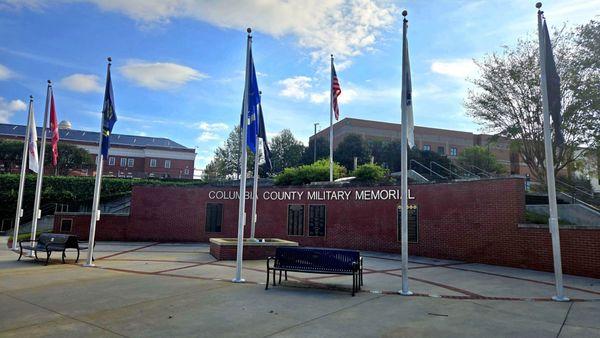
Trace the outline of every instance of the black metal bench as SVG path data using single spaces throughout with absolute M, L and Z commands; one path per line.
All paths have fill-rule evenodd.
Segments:
M 277 247 L 275 257 L 267 258 L 267 280 L 265 289 L 269 288 L 269 277 L 272 270 L 273 276 L 273 286 L 276 286 L 276 271 L 279 271 L 279 284 L 281 284 L 282 272 L 284 272 L 286 281 L 288 271 L 308 273 L 353 275 L 352 297 L 359 290 L 363 284 L 362 271 L 363 271 L 362 260 L 358 251 L 350 250 L 337 249 L 294 247 Z M 270 265 L 271 261 L 273 261 L 274 265 Z
M 38 251 L 45 252 L 47 256 L 46 258 L 45 265 L 47 265 L 49 261 L 51 253 L 54 251 L 62 252 L 62 263 L 65 264 L 66 252 L 67 249 L 77 249 L 77 257 L 75 262 L 77 263 L 80 255 L 80 250 L 84 250 L 88 249 L 87 243 L 80 243 L 75 235 L 48 233 L 41 233 L 37 240 L 31 240 L 19 241 L 20 252 L 18 260 L 20 260 L 23 255 L 23 250 L 32 250 L 36 261 L 39 260 L 37 255 Z

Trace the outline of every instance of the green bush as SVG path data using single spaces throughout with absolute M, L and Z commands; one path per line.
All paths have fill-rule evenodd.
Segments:
M 44 176 L 41 200 L 42 205 L 53 203 L 68 204 L 73 208 L 80 204 L 91 203 L 93 197 L 95 177 L 49 176 Z M 121 197 L 130 195 L 134 185 L 173 185 L 177 186 L 188 185 L 201 185 L 205 183 L 197 180 L 164 181 L 158 180 L 140 179 L 112 178 L 106 177 L 102 179 L 101 202 L 109 201 Z M 0 174 L 0 218 L 13 218 L 15 213 L 18 193 L 19 175 L 13 174 Z M 36 175 L 26 175 L 23 203 L 23 209 L 27 210 L 32 208 L 35 191 Z
M 329 160 L 323 159 L 312 164 L 289 168 L 284 169 L 284 171 L 275 177 L 275 185 L 301 185 L 313 182 L 329 181 Z M 334 163 L 334 168 L 333 173 L 335 179 L 346 176 L 346 168 L 337 163 Z
M 352 172 L 352 176 L 354 176 L 357 181 L 374 183 L 379 182 L 383 182 L 387 180 L 390 171 L 376 164 L 364 164 L 357 167 L 357 169 Z

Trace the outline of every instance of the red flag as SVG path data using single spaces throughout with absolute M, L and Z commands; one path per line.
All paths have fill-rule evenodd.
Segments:
M 57 166 L 58 155 L 58 151 L 59 131 L 57 117 L 56 113 L 54 99 L 53 94 L 51 91 L 50 106 L 50 128 L 52 132 L 52 153 L 53 157 L 52 158 L 52 162 L 53 166 Z
M 331 69 L 332 78 L 331 83 L 331 88 L 332 106 L 334 113 L 335 119 L 339 121 L 339 109 L 337 97 L 341 94 L 341 89 L 337 75 L 332 60 Z

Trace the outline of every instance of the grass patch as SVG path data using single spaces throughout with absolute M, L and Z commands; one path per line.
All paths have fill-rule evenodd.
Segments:
M 543 224 L 548 225 L 548 216 L 543 214 L 536 213 L 531 211 L 526 211 L 525 217 L 526 223 L 531 224 Z M 559 225 L 570 225 L 570 222 L 568 222 L 559 218 Z

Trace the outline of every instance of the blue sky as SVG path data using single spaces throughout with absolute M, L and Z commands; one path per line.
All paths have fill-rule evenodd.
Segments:
M 60 120 L 70 120 L 76 129 L 98 130 L 108 55 L 113 57 L 112 73 L 118 121 L 113 132 L 170 138 L 189 147 L 197 147 L 197 167 L 203 168 L 239 119 L 243 88 L 246 27 L 253 27 L 253 50 L 268 131 L 272 135 L 287 127 L 304 143 L 313 131 L 313 122 L 328 125 L 329 54 L 334 53 L 342 91 L 340 102 L 341 117 L 352 117 L 394 122 L 400 122 L 401 48 L 401 10 L 408 9 L 410 54 L 413 82 L 415 124 L 425 126 L 470 131 L 481 130 L 464 113 L 463 102 L 469 86 L 465 78 L 477 75 L 472 60 L 515 43 L 517 38 L 536 33 L 535 1 L 522 0 L 490 1 L 468 0 L 404 1 L 352 0 L 257 1 L 127 0 L 84 0 L 76 1 L 0 0 L 0 122 L 25 124 L 28 95 L 35 96 L 36 121 L 41 124 L 46 80 L 53 79 L 56 104 Z M 600 0 L 547 0 L 543 8 L 551 26 L 582 24 L 600 14 Z

